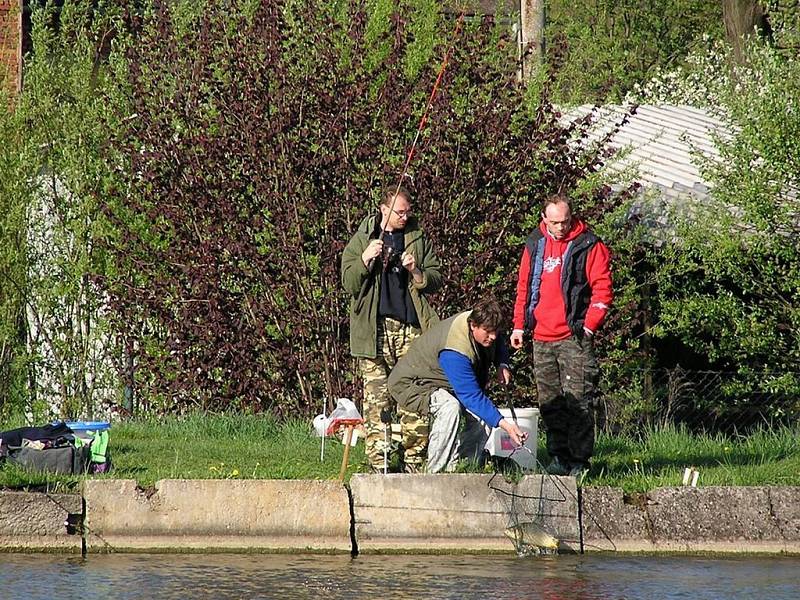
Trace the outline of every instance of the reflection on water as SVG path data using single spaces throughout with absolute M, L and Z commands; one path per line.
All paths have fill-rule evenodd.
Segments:
M 92 555 L 88 557 L 0 554 L 0 598 L 58 598 L 104 599 L 167 599 L 312 598 L 319 600 L 330 598 L 490 598 L 571 600 L 698 599 L 769 598 L 773 600 L 800 598 L 800 557 L 740 558 L 565 556 L 522 558 L 499 556 L 384 556 L 362 555 L 353 559 L 347 556 L 285 555 Z

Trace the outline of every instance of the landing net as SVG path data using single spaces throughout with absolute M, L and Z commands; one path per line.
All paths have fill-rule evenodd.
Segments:
M 533 474 L 533 470 L 521 469 L 514 462 L 515 468 L 508 475 L 497 468 L 488 483 L 488 487 L 494 491 L 505 508 L 507 523 L 504 533 L 512 542 L 516 551 L 519 556 L 531 556 L 553 554 L 557 554 L 559 541 L 552 530 L 552 524 L 547 522 L 553 503 L 564 503 L 568 500 L 562 485 L 550 475 L 546 474 L 540 463 L 536 462 L 543 475 L 539 477 L 523 477 L 527 474 Z M 513 451 L 504 464 L 509 465 L 515 452 L 530 452 L 524 445 Z

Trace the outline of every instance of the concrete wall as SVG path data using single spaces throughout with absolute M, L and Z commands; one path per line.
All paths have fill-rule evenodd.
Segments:
M 380 551 L 459 551 L 463 552 L 486 551 L 513 551 L 513 544 L 503 531 L 513 523 L 537 520 L 560 541 L 562 549 L 575 548 L 578 540 L 576 487 L 574 478 L 526 476 L 516 485 L 504 481 L 502 477 L 478 474 L 394 475 L 367 475 L 355 474 L 350 481 L 355 521 L 355 536 L 359 552 Z
M 278 480 L 161 480 L 150 492 L 142 490 L 131 480 L 85 480 L 83 493 L 86 504 L 87 548 L 89 552 L 147 549 L 179 550 L 226 549 L 338 551 L 347 552 L 351 550 L 349 501 L 346 489 L 335 481 Z
M 560 549 L 579 551 L 582 533 L 585 551 L 779 552 L 800 553 L 800 487 L 748 487 L 660 488 L 645 494 L 626 495 L 616 488 L 582 488 L 580 509 L 582 532 L 578 527 L 578 505 L 574 479 L 528 476 L 515 485 L 500 478 L 476 474 L 404 475 L 356 475 L 351 479 L 351 493 L 336 481 L 224 480 L 163 480 L 153 490 L 142 490 L 131 480 L 87 480 L 84 485 L 85 545 L 88 552 L 121 551 L 352 551 L 354 540 L 359 552 L 513 552 L 513 545 L 502 531 L 516 521 L 537 520 L 561 542 Z M 78 495 L 11 492 L 0 492 L 0 549 L 81 552 L 82 540 L 79 530 L 71 536 L 64 525 L 69 515 L 81 516 L 83 499 Z
M 82 509 L 80 496 L 67 494 L 53 494 L 0 491 L 0 548 L 8 551 L 17 550 L 26 550 L 72 552 L 81 553 L 81 539 L 80 532 L 70 535 L 65 524 L 70 514 L 80 515 Z
M 644 494 L 624 495 L 621 489 L 603 487 L 583 489 L 582 518 L 586 550 L 644 551 L 787 552 L 800 553 L 800 487 L 699 487 L 660 488 Z

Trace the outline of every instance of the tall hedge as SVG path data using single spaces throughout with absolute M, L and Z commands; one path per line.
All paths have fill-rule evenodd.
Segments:
M 396 182 L 446 47 L 452 42 L 455 49 L 406 184 L 413 191 L 415 208 L 445 267 L 445 288 L 432 302 L 443 316 L 467 307 L 488 289 L 497 295 L 510 311 L 521 244 L 538 219 L 537 203 L 549 192 L 577 189 L 607 158 L 600 146 L 570 143 L 583 136 L 582 126 L 564 126 L 544 95 L 530 94 L 516 82 L 515 46 L 508 30 L 488 18 L 468 21 L 454 40 L 455 18 L 441 14 L 435 2 L 320 2 L 289 0 L 282 2 L 211 3 L 189 14 L 164 1 L 131 23 L 138 34 L 127 52 L 129 112 L 120 131 L 113 131 L 106 157 L 119 178 L 103 209 L 114 233 L 105 240 L 114 267 L 100 277 L 111 298 L 117 324 L 136 363 L 135 383 L 152 408 L 162 410 L 252 408 L 286 413 L 318 411 L 323 398 L 357 394 L 347 342 L 347 299 L 338 282 L 341 250 L 362 218 L 376 207 L 380 190 Z M 600 186 L 584 186 L 583 204 L 599 222 L 619 204 Z M 531 390 L 523 368 L 519 394 Z

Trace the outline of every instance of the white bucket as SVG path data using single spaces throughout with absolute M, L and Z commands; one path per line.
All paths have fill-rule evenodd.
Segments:
M 536 465 L 538 438 L 538 430 L 539 410 L 535 408 L 516 408 L 514 412 L 517 418 L 517 425 L 529 434 L 523 448 L 515 449 L 514 443 L 506 432 L 499 428 L 493 428 L 485 446 L 486 450 L 493 456 L 504 457 L 509 456 L 523 468 L 533 470 Z M 501 408 L 500 412 L 503 417 L 509 420 L 513 420 L 511 409 Z

